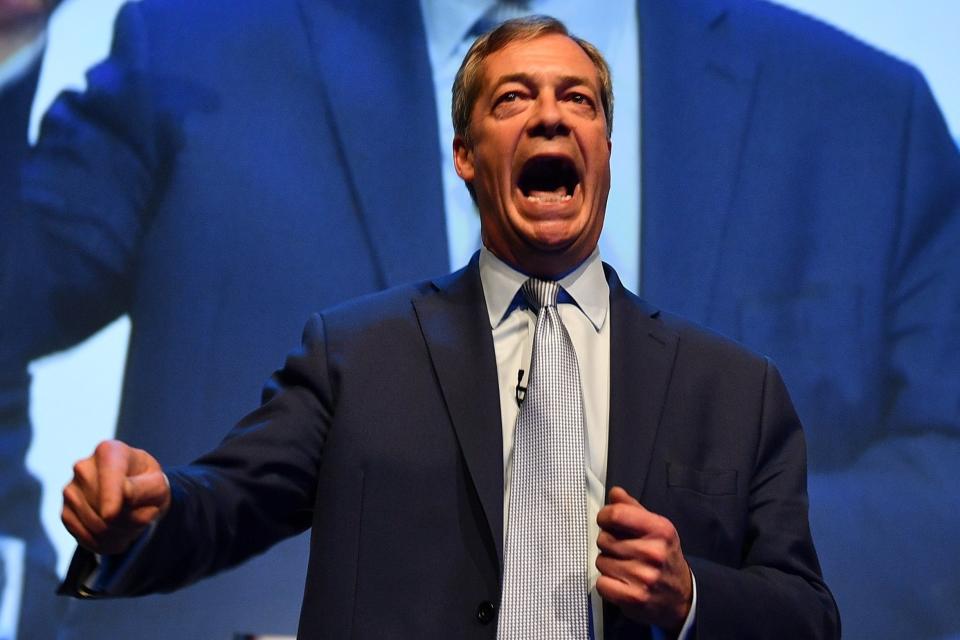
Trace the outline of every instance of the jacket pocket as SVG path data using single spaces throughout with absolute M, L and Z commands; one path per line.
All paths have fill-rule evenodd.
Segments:
M 737 471 L 722 469 L 699 469 L 675 463 L 667 462 L 667 486 L 671 489 L 685 489 L 701 494 L 711 496 L 734 495 L 737 489 Z

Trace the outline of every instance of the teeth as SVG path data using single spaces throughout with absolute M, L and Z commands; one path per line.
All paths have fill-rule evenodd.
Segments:
M 566 189 L 560 189 L 554 192 L 544 191 L 533 191 L 525 197 L 532 202 L 551 203 L 567 201 L 572 199 L 572 195 L 565 193 Z
M 526 198 L 531 202 L 566 202 L 574 197 L 570 195 L 561 195 L 558 193 L 551 193 L 532 193 Z

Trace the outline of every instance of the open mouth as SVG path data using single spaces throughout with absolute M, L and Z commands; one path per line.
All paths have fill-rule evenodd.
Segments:
M 518 187 L 524 196 L 531 201 L 547 203 L 567 201 L 571 199 L 580 180 L 579 174 L 576 167 L 571 159 L 560 156 L 537 156 L 526 161 L 521 170 L 517 183 Z

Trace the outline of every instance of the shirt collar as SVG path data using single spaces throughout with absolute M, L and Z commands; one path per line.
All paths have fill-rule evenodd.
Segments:
M 589 41 L 609 55 L 618 30 L 610 25 L 628 26 L 632 0 L 607 0 L 602 11 L 597 11 L 595 4 L 578 0 L 530 0 L 527 5 L 528 13 L 552 15 L 566 23 L 576 35 Z M 474 23 L 495 4 L 497 0 L 420 0 L 420 4 L 431 58 L 435 67 L 456 53 L 461 42 L 465 39 Z
M 609 308 L 609 289 L 602 266 L 598 249 L 594 249 L 593 253 L 573 271 L 559 280 L 561 286 L 573 300 L 576 305 L 592 323 L 596 331 L 600 331 L 605 321 Z M 498 258 L 485 247 L 481 247 L 479 259 L 480 275 L 491 328 L 496 328 L 507 316 L 517 292 L 529 276 L 517 271 Z
M 435 68 L 457 52 L 459 46 L 475 23 L 489 8 L 495 4 L 495 0 L 480 1 L 476 0 L 420 0 L 421 7 L 431 60 Z

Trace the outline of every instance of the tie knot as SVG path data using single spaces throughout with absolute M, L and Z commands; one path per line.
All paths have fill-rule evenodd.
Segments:
M 507 20 L 521 17 L 530 13 L 527 0 L 498 0 L 472 25 L 468 33 L 471 38 L 477 37 L 491 31 L 503 22 Z
M 547 281 L 534 278 L 529 278 L 522 286 L 522 291 L 528 303 L 535 312 L 539 313 L 541 308 L 546 307 L 556 306 L 560 288 L 559 282 L 553 281 Z

